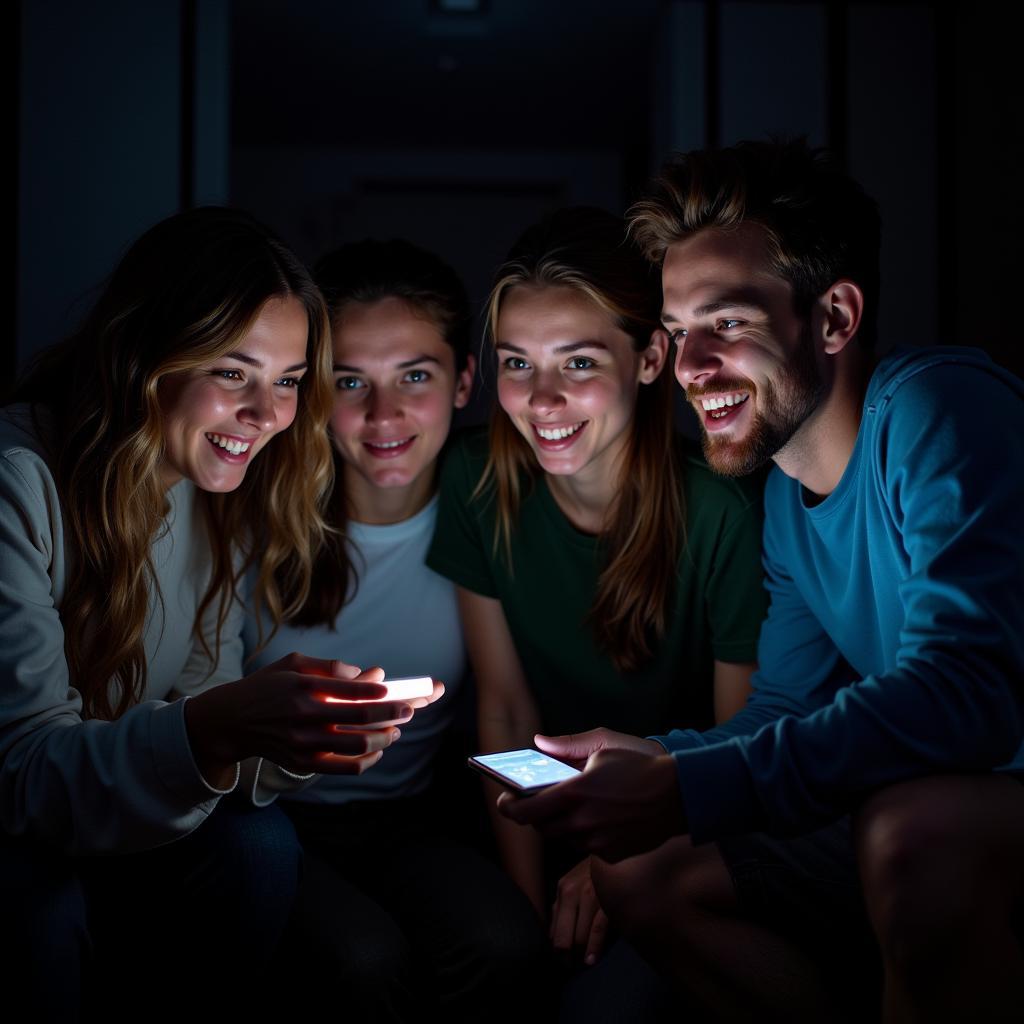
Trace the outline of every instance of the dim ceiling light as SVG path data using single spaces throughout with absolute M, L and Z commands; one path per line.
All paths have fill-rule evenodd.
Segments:
M 431 0 L 431 7 L 435 12 L 447 14 L 482 14 L 485 7 L 485 0 Z

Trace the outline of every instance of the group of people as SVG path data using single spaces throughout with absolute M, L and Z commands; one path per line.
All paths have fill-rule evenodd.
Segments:
M 1024 545 L 1015 518 L 1024 500 L 1024 385 L 978 351 L 947 346 L 874 353 L 880 226 L 875 204 L 825 154 L 796 143 L 750 143 L 675 157 L 626 219 L 592 208 L 562 209 L 525 231 L 494 276 L 483 355 L 498 394 L 489 426 L 448 436 L 474 385 L 470 302 L 457 276 L 438 256 L 402 240 L 346 244 L 308 271 L 266 228 L 235 210 L 197 209 L 159 223 L 128 250 L 81 329 L 31 364 L 0 412 L 0 869 L 6 969 L 48 1019 L 188 1012 L 200 974 L 216 976 L 222 1007 L 258 1018 L 274 1002 L 410 1021 L 437 1007 L 453 1020 L 642 1015 L 639 978 L 667 1005 L 719 1020 L 1012 1020 L 1024 1004 Z M 576 777 L 524 798 L 486 783 L 495 855 L 438 821 L 476 814 L 435 770 L 465 706 L 475 707 L 477 751 L 535 746 L 583 769 Z M 703 453 L 674 431 L 674 376 L 699 420 Z M 430 697 L 389 698 L 385 678 L 433 677 Z M 583 964 L 559 1006 L 552 948 Z M 624 1001 L 581 997 L 588 985 L 624 989 Z

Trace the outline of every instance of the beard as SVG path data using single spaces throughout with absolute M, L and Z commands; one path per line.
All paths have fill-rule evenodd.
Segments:
M 818 406 L 824 391 L 824 386 L 818 370 L 809 324 L 805 324 L 801 331 L 798 347 L 789 363 L 784 367 L 778 379 L 765 381 L 760 388 L 747 380 L 715 380 L 713 389 L 691 385 L 687 390 L 687 398 L 696 406 L 701 393 L 712 390 L 716 392 L 745 390 L 751 394 L 748 401 L 756 402 L 756 412 L 750 428 L 743 437 L 735 440 L 707 432 L 701 423 L 703 452 L 708 465 L 719 475 L 736 476 L 747 475 L 763 466 L 785 447 L 799 428 Z

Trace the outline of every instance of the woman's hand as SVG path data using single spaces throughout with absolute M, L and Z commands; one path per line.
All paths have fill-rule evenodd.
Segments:
M 380 684 L 384 674 L 378 667 L 360 673 L 360 668 L 341 662 L 292 654 L 237 681 L 212 688 L 186 702 L 185 718 L 194 757 L 204 777 L 212 784 L 233 778 L 235 763 L 251 756 L 264 756 L 294 774 L 325 772 L 335 774 L 356 774 L 369 768 L 401 733 L 397 726 L 409 720 L 415 708 L 424 706 L 443 694 L 443 685 L 436 682 L 431 697 L 399 701 L 382 700 L 387 688 Z
M 584 964 L 593 965 L 603 951 L 608 929 L 608 920 L 599 903 L 591 878 L 591 860 L 588 856 L 560 879 L 552 912 L 550 935 L 553 947 L 567 952 L 579 947 L 583 952 Z

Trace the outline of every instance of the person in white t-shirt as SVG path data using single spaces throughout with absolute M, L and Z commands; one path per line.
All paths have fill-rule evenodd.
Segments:
M 311 965 L 333 992 L 343 991 L 346 1011 L 366 1009 L 392 1020 L 417 1019 L 432 1002 L 451 1019 L 501 1019 L 528 998 L 531 986 L 516 979 L 541 977 L 545 954 L 540 922 L 523 896 L 495 865 L 439 827 L 437 798 L 430 791 L 435 759 L 455 714 L 467 665 L 453 584 L 424 565 L 437 514 L 436 469 L 456 410 L 469 402 L 475 363 L 469 351 L 470 312 L 465 290 L 454 271 L 438 257 L 406 241 L 365 241 L 344 246 L 320 261 L 314 273 L 330 308 L 336 393 L 329 431 L 334 450 L 336 481 L 326 518 L 334 533 L 314 569 L 312 589 L 303 609 L 267 639 L 269 623 L 251 615 L 244 635 L 256 668 L 292 650 L 327 659 L 344 650 L 347 661 L 383 667 L 388 678 L 426 675 L 445 681 L 447 696 L 407 725 L 383 762 L 366 776 L 324 777 L 284 800 L 306 852 L 306 875 L 292 929 L 293 952 L 305 975 Z M 320 998 L 304 986 L 301 997 Z

